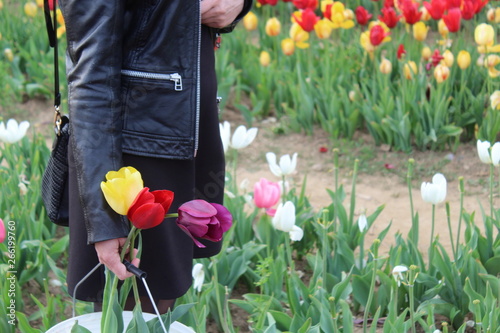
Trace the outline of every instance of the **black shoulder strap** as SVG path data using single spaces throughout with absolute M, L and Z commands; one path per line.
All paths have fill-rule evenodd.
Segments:
M 47 33 L 48 33 L 49 45 L 54 48 L 54 98 L 55 116 L 54 120 L 56 132 L 57 136 L 60 134 L 60 130 L 61 116 L 59 109 L 61 98 L 59 86 L 59 78 L 58 55 L 57 30 L 57 17 L 56 10 L 57 0 L 51 0 L 52 2 L 53 9 L 52 18 L 51 16 L 49 4 L 49 0 L 44 0 L 44 9 L 46 25 Z

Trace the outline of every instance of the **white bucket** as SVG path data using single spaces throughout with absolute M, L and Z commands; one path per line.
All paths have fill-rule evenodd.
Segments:
M 49 329 L 46 333 L 69 333 L 74 325 L 77 320 L 78 324 L 86 328 L 93 333 L 101 333 L 100 327 L 101 323 L 102 312 L 95 312 L 91 313 L 82 315 L 68 319 L 56 325 Z M 189 327 L 183 324 L 176 321 L 170 325 L 169 333 L 195 333 L 195 331 Z M 126 328 L 133 317 L 133 311 L 123 311 L 123 315 L 124 327 Z M 143 313 L 144 321 L 148 321 L 156 317 L 156 315 L 148 313 Z

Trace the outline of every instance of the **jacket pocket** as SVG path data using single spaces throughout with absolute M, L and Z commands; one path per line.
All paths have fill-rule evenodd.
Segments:
M 183 159 L 191 159 L 194 152 L 196 101 L 195 91 L 192 79 L 184 78 L 178 73 L 154 73 L 126 70 L 122 70 L 123 102 L 123 151 L 131 154 L 164 158 Z

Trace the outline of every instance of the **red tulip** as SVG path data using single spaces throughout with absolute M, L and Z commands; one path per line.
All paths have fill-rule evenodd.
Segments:
M 306 9 L 302 11 L 301 16 L 300 18 L 294 15 L 294 17 L 297 23 L 301 26 L 303 30 L 307 32 L 311 32 L 314 28 L 315 24 L 321 19 L 317 16 L 311 8 L 306 8 Z
M 394 0 L 384 0 L 384 4 L 383 7 L 395 7 Z
M 272 6 L 276 6 L 276 5 L 278 1 L 279 0 L 258 0 L 258 3 L 262 4 L 260 5 L 264 5 L 268 4 Z
M 175 223 L 189 236 L 190 236 L 196 245 L 201 248 L 206 247 L 195 238 L 206 239 L 212 241 L 221 241 L 223 234 L 232 226 L 232 217 L 230 212 L 222 205 L 213 203 L 209 203 L 203 200 L 192 200 L 181 205 L 178 210 L 178 217 Z
M 425 8 L 426 8 L 430 15 L 434 20 L 440 20 L 442 17 L 444 13 L 447 8 L 447 4 L 446 0 L 431 0 L 431 2 L 424 1 L 423 4 Z
M 127 216 L 134 226 L 139 229 L 147 229 L 152 228 L 160 224 L 164 219 L 166 214 L 172 203 L 174 195 L 173 191 L 161 190 L 149 192 L 149 188 L 145 187 L 139 193 L 130 207 L 127 213 Z
M 462 0 L 447 0 L 447 9 L 458 8 L 460 8 L 462 3 Z
M 401 3 L 401 7 L 402 13 L 405 19 L 406 23 L 412 25 L 420 21 L 422 14 L 419 10 L 419 4 L 410 0 L 403 0 Z
M 255 183 L 254 188 L 254 201 L 256 206 L 260 208 L 271 208 L 279 202 L 281 194 L 280 184 L 276 182 L 271 182 L 264 178 L 261 178 L 259 182 Z
M 484 6 L 488 4 L 489 0 L 472 0 L 476 3 L 475 14 L 478 14 L 484 7 Z
M 381 44 L 385 37 L 386 38 L 389 34 L 389 33 L 385 31 L 381 25 L 374 25 L 370 30 L 370 42 L 373 46 L 377 46 Z
M 401 15 L 398 15 L 393 7 L 385 7 L 381 9 L 382 16 L 379 15 L 379 19 L 387 25 L 387 27 L 391 28 L 391 29 L 395 27 L 399 21 Z
M 306 10 L 304 9 L 309 8 L 313 10 L 317 8 L 318 4 L 318 0 L 292 0 L 293 4 L 299 9 L 302 10 Z
M 407 53 L 405 49 L 403 44 L 401 44 L 398 46 L 397 55 L 397 59 L 401 59 L 403 55 L 405 55 Z
M 358 23 L 359 24 L 363 26 L 367 24 L 372 17 L 372 13 L 371 15 L 363 6 L 358 6 L 355 11 L 356 19 Z
M 462 18 L 465 20 L 469 20 L 473 18 L 476 13 L 476 11 L 477 7 L 480 3 L 474 0 L 465 0 L 463 4 L 463 6 L 461 10 Z
M 447 27 L 450 32 L 457 32 L 460 28 L 461 16 L 461 12 L 459 8 L 451 8 L 453 9 L 449 9 L 447 14 L 443 15 L 443 20 Z
M 435 49 L 435 50 L 431 58 L 432 60 L 432 66 L 435 67 L 441 62 L 444 58 L 440 53 L 439 49 Z

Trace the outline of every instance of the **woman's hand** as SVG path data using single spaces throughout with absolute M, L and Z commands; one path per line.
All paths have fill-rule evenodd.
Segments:
M 201 8 L 202 24 L 215 28 L 222 28 L 232 23 L 241 12 L 244 4 L 244 0 L 202 0 L 201 3 Z
M 123 246 L 127 238 L 118 238 L 116 239 L 112 239 L 95 243 L 94 245 L 98 256 L 99 261 L 103 264 L 109 269 L 121 280 L 128 278 L 133 276 L 133 274 L 127 271 L 125 265 L 121 262 L 120 258 L 120 254 Z M 140 259 L 136 257 L 138 250 L 134 248 L 134 258 L 131 262 L 134 266 L 139 267 Z

